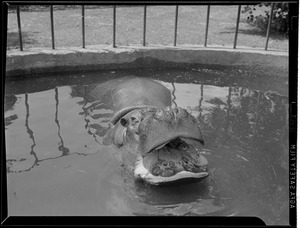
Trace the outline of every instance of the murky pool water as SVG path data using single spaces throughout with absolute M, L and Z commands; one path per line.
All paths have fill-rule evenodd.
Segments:
M 78 73 L 37 77 L 33 76 L 20 79 L 6 81 L 5 90 L 5 126 L 9 215 L 173 215 L 194 215 L 257 216 L 268 224 L 289 224 L 288 192 L 288 85 L 285 77 L 258 75 L 246 69 L 230 69 L 190 68 L 182 70 L 143 70 Z M 210 177 L 200 182 L 176 186 L 153 187 L 134 181 L 133 176 L 123 172 L 116 148 L 102 145 L 103 137 L 108 120 L 108 112 L 93 113 L 86 111 L 89 105 L 84 96 L 90 88 L 107 80 L 125 76 L 140 76 L 149 77 L 159 81 L 172 92 L 173 104 L 187 109 L 200 121 L 206 142 L 203 152 L 209 163 Z

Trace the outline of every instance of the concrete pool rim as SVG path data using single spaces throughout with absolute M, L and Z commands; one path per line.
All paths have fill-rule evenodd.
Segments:
M 171 46 L 145 47 L 140 47 L 124 46 L 115 48 L 111 47 L 95 45 L 84 48 L 68 48 L 46 49 L 36 48 L 24 51 L 12 50 L 7 51 L 6 60 L 6 77 L 13 76 L 19 76 L 31 74 L 50 73 L 73 71 L 115 69 L 150 68 L 170 68 L 186 66 L 192 64 L 209 65 L 232 66 L 246 66 L 259 68 L 263 71 L 273 71 L 288 72 L 288 52 L 256 49 L 242 48 L 235 49 L 223 47 L 205 47 L 185 46 L 175 47 Z

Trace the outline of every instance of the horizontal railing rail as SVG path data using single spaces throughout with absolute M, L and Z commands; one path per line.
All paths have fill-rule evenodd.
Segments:
M 269 17 L 267 29 L 266 36 L 265 50 L 267 51 L 269 42 L 271 23 L 272 23 L 274 7 L 274 3 L 271 3 L 270 15 Z M 20 8 L 18 4 L 16 8 L 19 39 L 20 47 L 20 51 L 23 51 L 23 47 L 22 34 L 21 25 Z M 113 48 L 117 48 L 116 41 L 116 25 L 117 17 L 116 10 L 117 6 L 113 4 L 113 33 L 112 44 Z M 238 5 L 237 19 L 236 21 L 235 34 L 233 44 L 233 49 L 236 49 L 237 45 L 237 42 L 239 26 L 240 21 L 241 5 Z M 55 49 L 54 23 L 53 14 L 53 7 L 51 4 L 50 9 L 50 13 L 51 33 L 52 49 Z M 85 48 L 86 44 L 85 43 L 85 8 L 82 4 L 81 12 L 82 22 L 82 48 Z M 175 12 L 175 16 L 174 39 L 174 46 L 178 45 L 177 44 L 178 22 L 178 15 L 179 5 L 176 5 Z M 206 29 L 205 32 L 204 47 L 207 47 L 208 33 L 209 26 L 210 10 L 210 5 L 208 5 L 207 8 Z M 143 46 L 146 46 L 146 29 L 147 9 L 147 5 L 144 5 L 143 36 L 143 43 L 142 41 Z

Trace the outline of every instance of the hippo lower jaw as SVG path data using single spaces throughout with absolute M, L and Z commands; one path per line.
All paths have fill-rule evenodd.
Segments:
M 155 185 L 167 184 L 170 183 L 185 179 L 199 179 L 199 180 L 208 176 L 207 167 L 207 162 L 206 158 L 199 153 L 192 145 L 188 144 L 180 138 L 176 138 L 167 142 L 160 146 L 152 150 L 146 156 L 138 155 L 136 159 L 134 174 L 135 178 L 140 179 L 150 184 Z M 185 146 L 185 151 L 180 147 Z M 161 169 L 157 164 L 161 163 Z M 161 158 L 164 161 L 160 162 Z
M 208 172 L 193 173 L 188 171 L 181 171 L 172 176 L 168 177 L 156 176 L 152 175 L 143 165 L 141 155 L 137 160 L 135 170 L 134 169 L 134 174 L 135 178 L 144 180 L 146 182 L 150 184 L 155 185 L 165 184 L 185 179 L 200 179 L 204 178 L 208 176 Z

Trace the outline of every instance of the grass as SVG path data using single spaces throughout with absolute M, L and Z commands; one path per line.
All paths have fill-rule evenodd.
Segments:
M 179 10 L 177 40 L 177 46 L 184 45 L 191 45 L 204 46 L 207 6 L 203 5 L 180 5 Z M 164 45 L 173 46 L 174 40 L 175 12 L 175 6 L 167 6 L 162 5 L 147 7 L 147 16 L 146 45 L 151 46 Z M 36 47 L 51 49 L 51 33 L 49 8 L 44 8 L 38 11 L 21 11 L 21 23 L 23 39 L 23 46 L 25 50 Z M 212 5 L 210 11 L 210 15 L 207 47 L 212 45 L 233 47 L 238 6 L 230 5 Z M 85 10 L 85 34 L 86 46 L 91 45 L 112 45 L 113 31 L 113 9 L 110 7 L 90 7 Z M 81 7 L 76 7 L 63 10 L 55 9 L 54 13 L 55 47 L 82 47 L 82 40 Z M 116 11 L 117 13 L 117 19 L 116 46 L 141 46 L 143 41 L 143 17 L 144 10 L 143 6 L 127 7 L 122 7 L 118 6 Z M 242 47 L 248 47 L 264 49 L 266 41 L 266 34 L 248 24 L 246 21 L 247 14 L 241 14 L 237 44 L 237 48 Z M 16 11 L 11 11 L 8 15 L 8 28 L 7 49 L 13 49 L 19 48 L 19 43 Z M 268 49 L 288 50 L 288 39 L 282 36 L 271 33 L 269 41 L 269 45 Z M 261 9 L 263 14 L 264 9 Z

